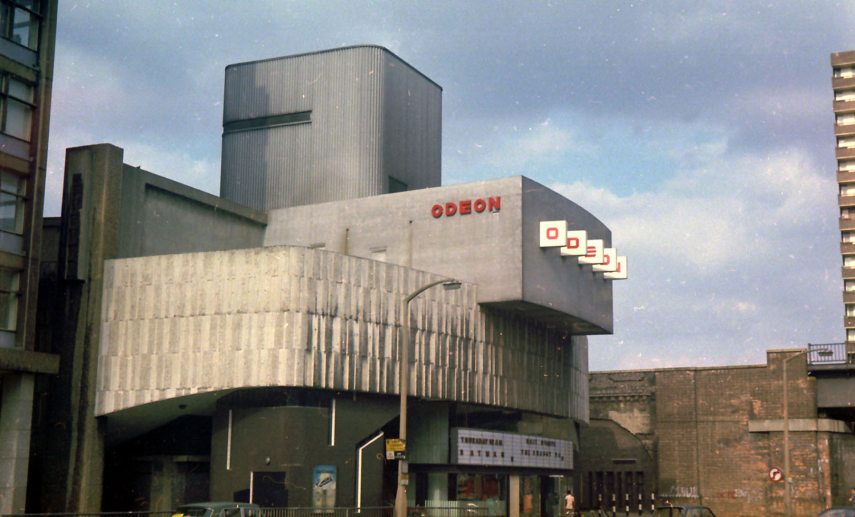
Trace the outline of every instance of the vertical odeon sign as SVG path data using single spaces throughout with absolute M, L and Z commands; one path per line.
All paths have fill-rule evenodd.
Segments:
M 578 264 L 591 266 L 593 271 L 603 273 L 603 278 L 611 280 L 628 279 L 627 256 L 618 256 L 615 248 L 604 248 L 604 241 L 599 239 L 588 239 L 586 230 L 568 230 L 566 220 L 540 221 L 540 247 L 544 248 L 559 247 L 561 256 L 577 257 Z

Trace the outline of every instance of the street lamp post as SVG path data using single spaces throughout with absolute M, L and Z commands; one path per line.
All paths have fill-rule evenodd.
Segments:
M 812 352 L 817 352 L 821 354 L 828 349 L 812 349 L 808 348 L 798 352 L 786 358 L 782 362 L 783 423 L 783 437 L 784 459 L 783 475 L 784 485 L 784 513 L 785 517 L 791 517 L 791 490 L 790 467 L 789 428 L 788 387 L 788 372 L 787 367 L 789 362 L 797 358 Z
M 400 404 L 399 438 L 405 445 L 405 454 L 408 449 L 406 445 L 407 423 L 407 402 L 409 383 L 409 347 L 410 341 L 409 308 L 410 302 L 425 291 L 440 284 L 447 290 L 458 289 L 462 285 L 459 281 L 451 279 L 442 279 L 423 285 L 408 295 L 401 304 L 401 324 L 402 334 L 400 342 L 399 380 Z M 405 479 L 406 475 L 406 460 L 401 459 L 398 465 L 398 482 L 394 509 L 395 517 L 406 517 L 407 509 L 407 500 Z

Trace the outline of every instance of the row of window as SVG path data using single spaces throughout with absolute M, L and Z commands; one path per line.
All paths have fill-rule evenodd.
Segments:
M 0 250 L 17 254 L 23 253 L 24 207 L 25 203 L 26 183 L 24 179 L 5 171 L 0 171 Z M 20 293 L 20 272 L 10 269 L 0 268 L 0 331 L 11 332 L 16 330 L 17 315 Z M 5 339 L 0 339 L 0 346 L 4 345 Z
M 833 78 L 848 78 L 855 77 L 855 67 L 851 66 L 847 66 L 845 67 L 837 67 L 833 69 Z
M 855 184 L 839 184 L 839 196 L 855 196 Z
M 855 137 L 849 136 L 844 137 L 839 137 L 837 140 L 837 148 L 851 148 L 855 147 Z
M 25 141 L 31 141 L 35 96 L 35 89 L 32 84 L 8 74 L 1 74 L 0 79 L 0 133 Z M 24 179 L 5 171 L 0 171 L 0 250 L 22 255 L 26 183 Z M 0 37 L 34 51 L 38 50 L 41 20 L 40 12 L 41 0 L 0 0 Z M 14 332 L 16 328 L 20 290 L 20 271 L 0 267 L 0 332 Z
M 855 124 L 855 114 L 851 113 L 842 113 L 836 115 L 836 125 L 850 125 Z
M 834 100 L 840 102 L 844 102 L 855 101 L 855 90 L 842 90 L 840 91 L 836 91 Z

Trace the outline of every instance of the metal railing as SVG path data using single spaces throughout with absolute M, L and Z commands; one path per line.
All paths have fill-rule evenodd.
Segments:
M 363 507 L 359 508 L 349 507 L 341 507 L 322 509 L 317 509 L 309 507 L 297 507 L 293 508 L 261 508 L 260 517 L 391 517 L 393 512 L 391 507 Z
M 809 366 L 816 365 L 847 364 L 849 361 L 847 350 L 846 343 L 828 343 L 826 344 L 808 344 L 807 362 Z
M 171 511 L 127 511 L 123 512 L 98 512 L 76 513 L 65 512 L 57 513 L 37 513 L 15 514 L 0 514 L 0 517 L 170 517 L 175 513 Z
M 346 507 L 323 509 L 317 509 L 309 507 L 287 508 L 260 508 L 259 517 L 392 517 L 393 507 L 388 507 L 364 507 L 360 508 Z M 497 517 L 490 513 L 489 509 L 472 505 L 464 507 L 408 507 L 408 517 Z M 78 513 L 40 513 L 18 514 L 0 514 L 0 517 L 171 517 L 175 513 L 171 511 L 159 511 L 155 512 L 143 511 L 130 511 L 126 512 Z

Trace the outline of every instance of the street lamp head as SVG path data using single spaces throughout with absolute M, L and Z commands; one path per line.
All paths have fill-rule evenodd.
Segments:
M 456 290 L 461 288 L 462 283 L 458 280 L 449 280 L 442 283 L 442 287 L 446 290 Z

